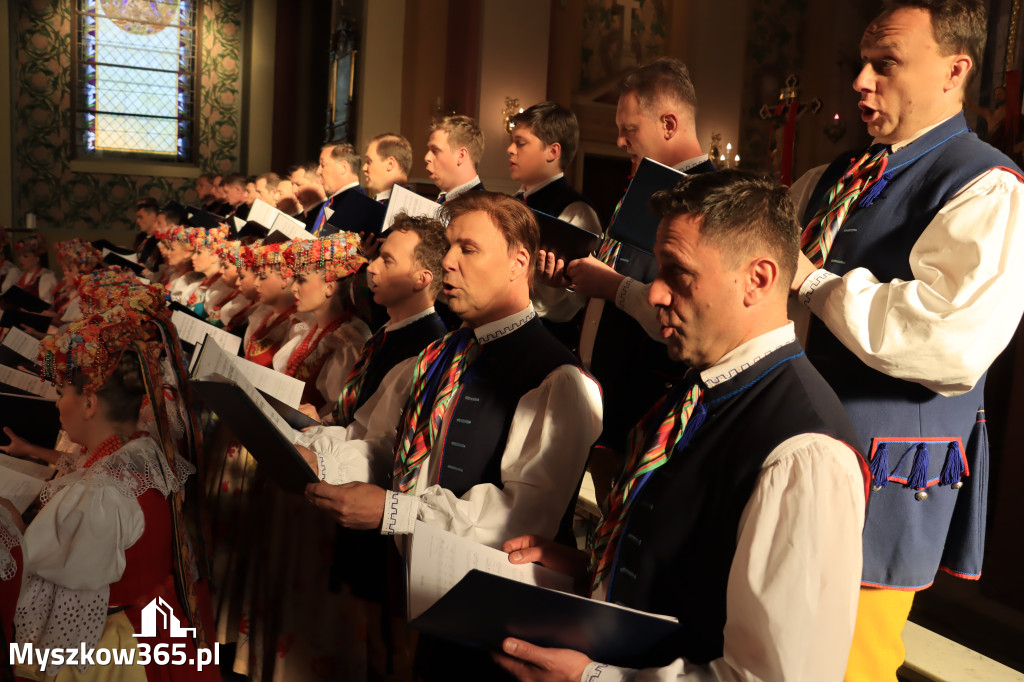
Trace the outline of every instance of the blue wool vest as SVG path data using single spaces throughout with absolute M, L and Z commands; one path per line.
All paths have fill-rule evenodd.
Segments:
M 558 217 L 571 203 L 580 202 L 591 204 L 580 193 L 573 189 L 566 179 L 562 177 L 525 197 L 524 202 L 531 208 L 553 216 Z
M 625 452 L 627 448 L 627 434 L 665 392 L 669 385 L 681 379 L 687 366 L 669 359 L 666 345 L 651 339 L 637 320 L 618 308 L 613 301 L 607 301 L 604 306 L 594 344 L 590 369 L 602 386 L 604 398 L 604 429 L 599 443 L 618 452 Z M 623 243 L 614 265 L 616 272 L 644 283 L 653 282 L 659 272 L 655 257 Z M 687 171 L 691 174 L 715 171 L 714 167 L 708 160 Z
M 984 375 L 970 392 L 954 397 L 943 397 L 918 384 L 890 377 L 866 366 L 843 346 L 819 319 L 813 318 L 807 344 L 808 357 L 837 393 L 859 433 L 856 445 L 871 459 L 876 485 L 884 485 L 871 495 L 864 536 L 863 584 L 913 590 L 929 587 L 938 568 L 963 578 L 977 578 L 981 571 L 986 515 L 988 441 L 984 418 Z M 889 157 L 886 173 L 851 212 L 836 236 L 824 268 L 840 276 L 855 268 L 868 268 L 880 282 L 913 279 L 908 257 L 913 246 L 940 209 L 966 184 L 994 167 L 1004 167 L 1019 173 L 1012 161 L 969 131 L 962 113 L 945 122 Z M 849 156 L 842 156 L 826 171 L 809 203 L 805 225 L 822 204 L 831 185 L 849 165 Z M 962 479 L 957 474 L 961 465 L 965 470 Z
M 676 452 L 667 463 L 654 471 L 635 494 L 610 575 L 608 600 L 633 608 L 676 616 L 681 626 L 677 635 L 666 641 L 644 666 L 662 666 L 681 656 L 700 665 L 722 656 L 728 579 L 736 549 L 740 518 L 753 492 L 766 457 L 787 438 L 806 433 L 821 433 L 852 445 L 857 436 L 834 393 L 806 359 L 798 343 L 794 341 L 774 351 L 736 375 L 706 389 Z M 673 402 L 681 400 L 685 390 L 676 390 L 649 415 L 647 424 L 658 424 Z M 859 455 L 851 449 L 848 456 L 859 459 Z

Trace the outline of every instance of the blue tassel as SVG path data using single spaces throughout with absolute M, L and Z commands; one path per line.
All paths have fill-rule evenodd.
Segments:
M 887 487 L 889 471 L 889 464 L 887 443 L 883 442 L 878 445 L 870 464 L 870 471 L 872 475 L 872 484 L 875 489 L 878 489 Z
M 940 481 L 940 485 L 945 486 L 951 486 L 959 482 L 963 476 L 964 470 L 963 461 L 958 441 L 953 440 L 949 444 L 946 457 L 942 471 Z
M 885 188 L 891 178 L 891 174 L 887 172 L 882 175 L 866 192 L 861 199 L 858 205 L 860 207 L 869 207 Z
M 920 490 L 927 488 L 928 479 L 929 457 L 928 447 L 927 443 L 918 443 L 911 472 L 908 478 L 907 487 Z

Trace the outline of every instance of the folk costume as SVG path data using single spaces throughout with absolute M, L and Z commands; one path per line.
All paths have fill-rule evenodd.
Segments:
M 46 268 L 40 263 L 30 270 L 23 272 L 20 267 L 14 266 L 9 269 L 0 286 L 0 293 L 5 292 L 13 286 L 17 286 L 48 303 L 54 303 L 54 292 L 57 282 L 56 277 L 52 270 Z M 34 235 L 17 240 L 14 244 L 15 254 L 28 253 L 33 253 L 41 259 L 46 255 L 48 247 L 45 239 L 40 235 Z

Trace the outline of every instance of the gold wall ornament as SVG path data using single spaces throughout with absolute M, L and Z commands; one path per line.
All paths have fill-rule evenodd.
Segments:
M 510 136 L 515 125 L 511 118 L 525 110 L 520 106 L 518 98 L 506 97 L 504 107 L 502 111 L 503 123 L 503 127 Z

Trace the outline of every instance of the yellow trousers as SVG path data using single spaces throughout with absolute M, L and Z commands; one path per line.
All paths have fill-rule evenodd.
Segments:
M 902 639 L 902 632 L 908 618 L 915 592 L 861 587 L 854 634 L 844 682 L 897 682 L 896 672 L 905 660 L 905 649 Z

